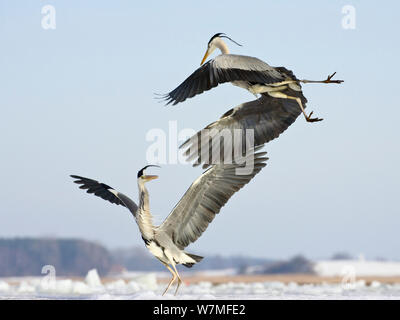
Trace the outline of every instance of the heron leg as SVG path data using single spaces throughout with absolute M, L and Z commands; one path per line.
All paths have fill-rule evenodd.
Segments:
M 335 71 L 333 74 L 329 75 L 328 76 L 326 80 L 318 81 L 312 80 L 308 80 L 302 79 L 304 80 L 299 80 L 300 82 L 305 83 L 326 83 L 324 84 L 331 83 L 335 83 L 339 84 L 345 81 L 343 80 L 331 80 L 336 73 Z
M 302 104 L 302 102 L 300 98 L 299 97 L 295 97 L 289 96 L 283 93 L 278 91 L 273 91 L 275 92 L 268 92 L 268 94 L 272 97 L 286 99 L 291 99 L 296 101 L 300 107 L 303 114 L 304 115 L 307 122 L 314 122 L 321 121 L 324 119 L 315 118 L 311 118 L 312 112 L 308 115 L 306 113 Z
M 276 87 L 279 86 L 295 83 L 300 83 L 298 82 L 305 83 L 324 83 L 326 84 L 331 83 L 335 83 L 339 84 L 345 81 L 341 80 L 332 80 L 333 76 L 337 73 L 335 71 L 332 75 L 328 75 L 327 79 L 323 80 L 309 80 L 305 79 L 299 80 L 287 80 L 275 83 L 269 83 L 268 86 Z
M 168 291 L 170 287 L 177 277 L 177 274 L 171 269 L 169 265 L 163 262 L 162 261 L 163 264 L 171 273 L 173 275 L 172 278 L 169 283 L 167 287 L 163 293 L 162 295 L 165 295 L 167 291 Z M 178 277 L 179 279 L 179 276 Z
M 180 286 L 182 282 L 182 281 L 176 268 L 174 264 L 172 264 L 173 267 L 175 272 L 178 279 L 177 289 L 176 287 L 175 294 L 173 295 L 176 295 Z

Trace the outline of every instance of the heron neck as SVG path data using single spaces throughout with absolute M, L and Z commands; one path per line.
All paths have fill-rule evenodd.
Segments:
M 215 42 L 215 46 L 221 50 L 222 54 L 229 54 L 230 52 L 228 47 L 225 42 L 221 39 L 220 38 Z
M 144 183 L 138 183 L 139 193 L 139 209 L 143 210 L 144 211 L 149 212 L 150 208 L 149 207 L 149 194 L 146 187 L 145 187 Z
M 154 228 L 149 206 L 149 195 L 143 181 L 139 181 L 138 185 L 139 191 L 139 204 L 137 212 L 135 218 L 143 238 L 145 242 L 149 241 L 153 238 L 154 234 Z

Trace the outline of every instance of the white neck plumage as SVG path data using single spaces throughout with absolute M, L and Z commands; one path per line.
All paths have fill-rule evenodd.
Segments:
M 214 40 L 214 44 L 222 53 L 223 54 L 229 54 L 230 52 L 228 47 L 224 41 L 220 38 L 218 38 Z
M 139 181 L 138 183 L 139 195 L 139 209 L 143 210 L 148 212 L 150 210 L 149 205 L 149 195 L 146 187 L 143 181 Z
M 143 237 L 149 240 L 153 237 L 153 230 L 154 228 L 152 216 L 150 212 L 149 199 L 149 195 L 146 187 L 144 181 L 138 181 L 139 195 L 139 204 L 137 212 L 135 218 Z

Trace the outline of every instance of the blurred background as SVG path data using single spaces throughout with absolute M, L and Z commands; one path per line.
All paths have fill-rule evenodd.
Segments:
M 307 109 L 325 121 L 309 124 L 301 117 L 281 136 L 265 146 L 269 157 L 268 166 L 247 186 L 231 199 L 200 239 L 190 247 L 191 251 L 207 257 L 195 269 L 230 269 L 243 273 L 315 272 L 315 263 L 332 259 L 351 259 L 359 261 L 398 261 L 400 257 L 398 196 L 400 172 L 398 168 L 400 157 L 398 120 L 400 111 L 397 95 L 400 47 L 394 32 L 399 29 L 398 13 L 400 6 L 395 0 L 379 4 L 375 1 L 286 2 L 266 1 L 237 2 L 225 1 L 180 2 L 78 1 L 0 1 L 0 31 L 1 41 L 0 64 L 1 147 L 0 276 L 38 275 L 45 264 L 55 265 L 61 275 L 84 275 L 91 268 L 97 268 L 102 275 L 129 270 L 162 270 L 162 265 L 146 252 L 135 223 L 128 211 L 82 192 L 72 182 L 71 173 L 99 180 L 137 199 L 136 173 L 147 163 L 146 152 L 153 142 L 145 137 L 153 129 L 162 129 L 169 138 L 170 121 L 176 122 L 178 131 L 189 128 L 197 131 L 218 118 L 229 109 L 254 97 L 230 85 L 223 85 L 177 106 L 165 106 L 154 98 L 154 93 L 166 93 L 173 89 L 200 65 L 209 37 L 218 32 L 223 32 L 244 46 L 229 45 L 232 53 L 255 56 L 274 66 L 286 66 L 300 78 L 321 79 L 336 71 L 336 78 L 346 80 L 342 85 L 305 85 L 303 91 L 308 100 Z M 158 222 L 162 221 L 202 170 L 183 163 L 166 162 L 157 171 L 160 179 L 149 184 L 151 209 Z M 48 4 L 55 10 L 55 26 L 47 16 L 51 11 L 41 11 Z M 353 8 L 351 25 L 345 5 Z

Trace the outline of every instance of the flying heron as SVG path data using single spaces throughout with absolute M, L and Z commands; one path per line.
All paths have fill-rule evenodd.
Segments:
M 204 163 L 203 168 L 207 167 L 214 162 L 210 159 L 213 155 L 211 151 L 220 142 L 212 138 L 223 130 L 228 131 L 242 130 L 242 144 L 244 144 L 246 130 L 254 130 L 254 146 L 264 144 L 276 138 L 283 132 L 303 113 L 308 122 L 322 121 L 322 119 L 310 117 L 313 113 L 306 115 L 305 110 L 307 100 L 304 96 L 301 89 L 301 83 L 340 83 L 344 80 L 332 80 L 334 73 L 322 81 L 306 80 L 298 80 L 293 72 L 283 67 L 272 67 L 257 58 L 247 56 L 230 54 L 228 47 L 223 39 L 227 39 L 239 45 L 241 45 L 222 33 L 216 33 L 208 43 L 206 52 L 201 62 L 201 67 L 191 74 L 184 82 L 171 92 L 163 96 L 169 104 L 175 105 L 223 83 L 230 82 L 234 85 L 241 87 L 256 95 L 261 95 L 258 99 L 240 104 L 223 114 L 221 118 L 207 126 L 182 144 L 180 148 L 186 148 L 185 155 L 188 161 L 196 159 L 194 166 Z M 215 58 L 204 63 L 209 55 L 213 53 L 217 48 L 223 53 Z M 220 161 L 224 161 L 225 152 L 222 148 Z
M 153 166 L 148 164 L 137 173 L 137 180 L 139 192 L 139 205 L 128 197 L 105 184 L 91 179 L 75 175 L 71 175 L 75 183 L 80 184 L 82 189 L 112 203 L 126 207 L 133 214 L 146 247 L 171 273 L 172 277 L 163 295 L 167 292 L 174 281 L 178 279 L 175 295 L 182 281 L 176 268 L 176 264 L 182 264 L 188 268 L 201 261 L 203 257 L 183 251 L 189 244 L 195 242 L 201 235 L 233 194 L 250 181 L 266 164 L 266 152 L 258 152 L 260 148 L 255 148 L 253 152 L 249 152 L 241 164 L 220 164 L 213 166 L 201 174 L 192 184 L 162 224 L 158 226 L 154 226 L 149 204 L 149 194 L 144 184 L 159 176 L 146 174 L 145 170 Z M 236 169 L 243 169 L 250 159 L 253 167 L 246 173 L 238 174 Z
M 247 56 L 230 54 L 227 44 L 222 40 L 225 38 L 241 46 L 223 33 L 217 33 L 209 40 L 206 52 L 201 62 L 200 67 L 195 71 L 181 84 L 175 89 L 169 93 L 163 96 L 168 104 L 176 105 L 176 104 L 219 85 L 226 82 L 230 82 L 234 85 L 244 88 L 255 95 L 259 94 L 281 99 L 288 99 L 296 101 L 307 122 L 314 122 L 323 120 L 316 118 L 311 118 L 312 112 L 308 115 L 305 112 L 303 104 L 305 99 L 302 95 L 300 83 L 340 83 L 344 80 L 331 80 L 336 73 L 328 76 L 326 80 L 319 81 L 311 80 L 300 80 L 295 77 L 293 72 L 283 67 L 272 67 L 258 58 Z M 220 50 L 222 54 L 204 64 L 207 57 L 213 53 L 216 49 Z M 300 94 L 294 94 L 296 92 Z

